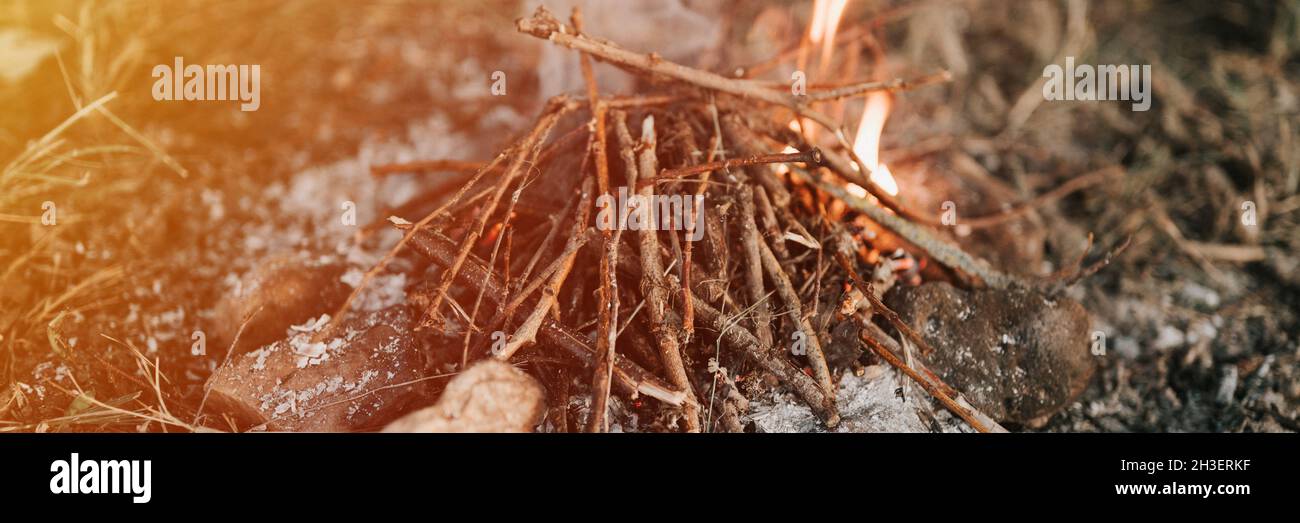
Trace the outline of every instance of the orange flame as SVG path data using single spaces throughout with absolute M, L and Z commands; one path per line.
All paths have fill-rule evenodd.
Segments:
M 854 142 L 854 151 L 871 170 L 869 180 L 890 195 L 898 195 L 899 188 L 895 179 L 887 167 L 879 162 L 880 139 L 892 105 L 892 97 L 887 93 L 872 93 L 867 96 L 863 114 Z M 821 45 L 820 65 L 823 71 L 828 66 L 833 55 L 835 36 L 849 0 L 814 0 L 813 15 L 808 32 L 809 43 Z M 868 193 L 863 187 L 849 183 L 848 190 L 857 197 L 866 197 Z M 793 129 L 797 123 L 791 122 Z
M 822 47 L 820 64 L 822 69 L 828 66 L 834 50 L 834 40 L 843 14 L 849 0 L 815 0 L 813 10 L 813 17 L 809 29 L 809 41 L 814 44 L 820 43 Z
M 897 183 L 887 166 L 879 162 L 880 143 L 884 125 L 892 106 L 891 96 L 887 93 L 874 92 L 867 96 L 863 114 L 854 142 L 854 151 L 871 170 L 870 181 L 892 196 L 897 196 L 899 189 Z

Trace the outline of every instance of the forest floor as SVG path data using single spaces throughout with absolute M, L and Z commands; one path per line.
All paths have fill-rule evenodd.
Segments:
M 0 189 L 0 431 L 195 430 L 206 381 L 223 362 L 232 322 L 218 305 L 260 267 L 286 256 L 303 265 L 339 267 L 344 282 L 361 277 L 401 234 L 375 224 L 420 195 L 454 191 L 456 179 L 444 174 L 371 175 L 371 166 L 436 159 L 485 162 L 523 133 L 554 89 L 581 90 L 581 75 L 555 72 L 551 45 L 517 33 L 513 21 L 533 8 L 511 1 L 381 3 L 296 1 L 235 7 L 196 1 L 37 2 L 0 6 L 0 37 L 35 65 L 0 78 L 0 162 L 6 165 Z M 899 94 L 884 134 L 883 153 L 910 204 L 933 209 L 971 187 L 994 184 L 1015 200 L 1031 197 L 1085 172 L 1119 165 L 1124 177 L 1045 204 L 1033 222 L 1011 231 L 954 237 L 964 248 L 1013 273 L 1045 275 L 1128 241 L 1110 264 L 1064 292 L 1085 307 L 1105 349 L 1086 391 L 1052 417 L 1009 429 L 1076 432 L 1295 431 L 1300 427 L 1300 138 L 1300 8 L 1283 2 L 962 1 L 851 4 L 844 23 L 875 23 L 891 78 L 943 69 L 953 73 L 952 83 Z M 666 41 L 673 31 L 625 32 L 639 51 L 697 52 L 698 66 L 719 71 L 760 61 L 797 40 L 803 25 L 777 17 L 783 3 L 715 0 L 624 13 L 671 26 L 698 23 L 708 42 Z M 176 56 L 192 63 L 261 64 L 261 109 L 242 113 L 234 102 L 157 102 L 151 96 L 151 68 Z M 1131 112 L 1129 102 L 1045 102 L 1041 96 L 1043 68 L 1068 56 L 1084 64 L 1150 64 L 1154 101 L 1149 111 Z M 840 396 L 851 412 L 869 412 L 880 421 L 859 430 L 930 430 L 891 400 L 902 377 L 840 370 Z M 754 400 L 748 431 L 821 431 L 808 410 L 779 391 Z M 396 262 L 364 296 L 363 311 L 406 302 L 417 265 Z M 590 32 L 618 40 L 617 15 L 587 6 Z M 359 228 L 339 224 L 340 204 L 352 203 Z M 58 225 L 41 224 L 44 202 L 57 203 Z M 490 91 L 497 70 L 509 81 L 504 97 Z M 964 210 L 1008 203 L 958 200 Z M 790 69 L 777 67 L 766 79 L 787 82 Z M 42 162 L 21 163 L 34 147 L 43 149 Z M 622 428 L 636 430 L 636 419 L 619 413 Z M 647 83 L 607 83 L 637 90 Z

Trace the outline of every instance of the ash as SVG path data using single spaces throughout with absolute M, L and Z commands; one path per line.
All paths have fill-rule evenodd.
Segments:
M 930 432 L 931 428 L 922 419 L 921 412 L 934 417 L 941 432 L 965 432 L 961 426 L 961 421 L 948 415 L 946 411 L 932 408 L 924 392 L 913 386 L 908 393 L 900 397 L 896 392 L 902 385 L 899 374 L 893 370 L 878 365 L 867 368 L 861 377 L 847 372 L 837 385 L 837 403 L 840 407 L 841 423 L 830 432 L 851 433 L 882 432 Z M 768 433 L 809 432 L 828 432 L 822 424 L 805 404 L 791 394 L 777 392 L 752 401 L 747 421 L 754 424 L 756 431 Z

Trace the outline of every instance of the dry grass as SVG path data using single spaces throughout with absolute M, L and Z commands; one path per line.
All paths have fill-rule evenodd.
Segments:
M 143 422 L 151 430 L 186 430 L 186 422 L 167 413 L 198 404 L 193 384 L 209 371 L 181 350 L 150 352 L 152 373 L 177 375 L 175 382 L 150 380 L 136 362 L 138 349 L 107 340 L 129 340 L 152 334 L 141 321 L 127 326 L 128 306 L 142 305 L 141 318 L 182 303 L 196 322 L 198 312 L 211 306 L 219 282 L 199 280 L 191 271 L 197 263 L 210 267 L 227 255 L 212 248 L 218 237 L 238 239 L 237 224 L 223 230 L 193 219 L 194 204 L 205 189 L 230 194 L 257 194 L 266 188 L 267 173 L 285 177 L 292 156 L 302 154 L 333 158 L 379 128 L 406 125 L 398 117 L 410 111 L 403 102 L 383 111 L 362 112 L 344 101 L 356 93 L 339 91 L 341 78 L 329 76 L 348 70 L 354 80 L 374 66 L 359 50 L 395 38 L 393 27 L 418 34 L 410 12 L 428 12 L 427 6 L 405 2 L 367 3 L 301 0 L 276 3 L 192 0 L 172 2 L 54 0 L 5 2 L 0 7 L 0 28 L 19 28 L 28 36 L 57 42 L 57 52 L 15 83 L 0 82 L 0 99 L 22 101 L 18 111 L 0 110 L 0 283 L 0 428 L 7 430 L 137 430 Z M 264 89 L 263 106 L 255 119 L 224 106 L 158 103 L 149 96 L 153 64 L 170 63 L 172 56 L 184 56 L 188 63 L 259 63 L 275 87 Z M 59 389 L 33 372 L 48 362 L 78 384 L 59 380 Z M 45 201 L 55 202 L 57 225 L 47 226 L 40 222 Z M 318 141 L 318 121 L 340 129 L 331 141 Z M 164 295 L 141 299 L 138 290 L 165 281 Z M 465 10 L 491 10 L 492 4 L 456 2 Z M 32 391 L 47 386 L 45 399 Z M 408 84 L 423 85 L 413 75 Z M 232 222 L 248 216 L 226 216 Z

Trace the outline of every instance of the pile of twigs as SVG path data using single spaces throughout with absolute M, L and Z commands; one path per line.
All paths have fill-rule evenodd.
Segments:
M 775 378 L 805 401 L 828 428 L 838 424 L 833 371 L 824 350 L 832 326 L 848 321 L 859 330 L 863 350 L 897 367 L 977 431 L 1002 429 L 905 353 L 910 347 L 929 353 L 928 344 L 882 303 L 880 296 L 895 281 L 887 257 L 871 256 L 873 239 L 844 215 L 863 216 L 954 280 L 970 286 L 1029 285 L 993 269 L 932 232 L 935 219 L 910 211 L 869 181 L 870 170 L 853 151 L 842 129 L 815 105 L 882 89 L 897 90 L 934 80 L 870 82 L 811 91 L 800 97 L 769 83 L 726 77 L 632 51 L 582 33 L 580 12 L 566 26 L 543 8 L 516 24 L 520 32 L 580 51 L 586 98 L 557 97 L 548 104 L 529 133 L 487 164 L 477 167 L 461 188 L 437 209 L 413 223 L 395 215 L 389 219 L 405 236 L 369 273 L 354 296 L 407 245 L 440 267 L 440 276 L 417 287 L 411 300 L 424 310 L 422 327 L 449 333 L 461 326 L 460 366 L 488 357 L 517 360 L 558 351 L 590 375 L 590 411 L 577 425 L 594 432 L 610 429 L 610 392 L 652 398 L 687 431 L 739 430 L 747 400 L 734 379 L 751 372 Z M 592 72 L 592 59 L 659 81 L 662 90 L 652 95 L 612 97 L 600 93 Z M 619 194 L 651 202 L 655 196 L 677 197 L 684 213 L 674 221 L 657 214 L 640 227 L 628 226 L 618 206 Z M 531 209 L 527 192 L 538 184 L 570 192 L 562 209 Z M 795 120 L 820 127 L 830 142 L 823 150 L 781 122 Z M 857 197 L 846 189 L 849 182 L 868 189 L 870 197 Z M 518 216 L 546 214 L 551 219 L 530 224 Z M 558 408 L 557 428 L 567 427 L 565 408 Z M 561 400 L 567 404 L 569 379 L 561 379 Z M 346 316 L 351 298 L 333 318 Z

